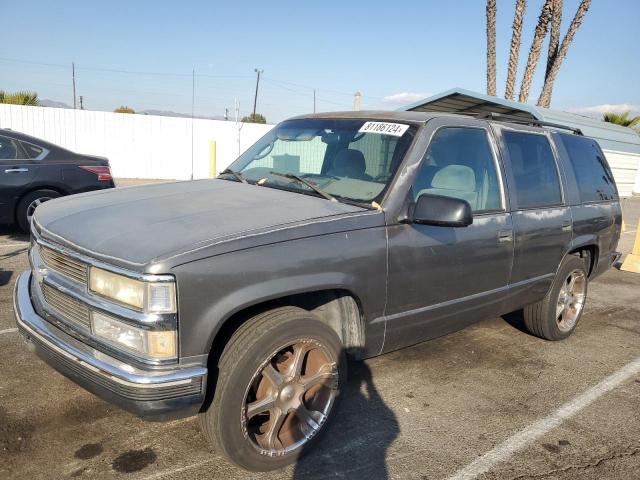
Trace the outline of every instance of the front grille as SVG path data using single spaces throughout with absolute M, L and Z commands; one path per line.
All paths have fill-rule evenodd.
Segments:
M 88 277 L 88 269 L 87 265 L 78 261 L 74 260 L 67 256 L 47 247 L 40 246 L 39 251 L 43 262 L 46 267 L 76 281 L 86 285 Z
M 44 298 L 47 303 L 61 319 L 78 324 L 90 330 L 90 312 L 88 306 L 59 291 L 43 283 L 42 290 Z

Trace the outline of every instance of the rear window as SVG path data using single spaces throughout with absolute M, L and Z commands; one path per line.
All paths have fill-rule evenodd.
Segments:
M 538 208 L 562 204 L 561 190 L 557 167 L 548 139 L 544 135 L 519 132 L 504 132 L 503 136 L 508 150 L 516 188 L 515 196 L 518 208 Z
M 577 180 L 581 202 L 595 202 L 613 200 L 617 199 L 615 183 L 613 176 L 600 147 L 595 140 L 579 136 L 564 134 L 558 134 L 566 149 Z

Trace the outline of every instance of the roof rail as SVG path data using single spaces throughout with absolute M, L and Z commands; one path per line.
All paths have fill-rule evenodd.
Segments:
M 491 112 L 483 112 L 476 115 L 476 118 L 483 119 L 501 121 L 530 125 L 535 126 L 548 127 L 558 129 L 567 130 L 582 136 L 583 132 L 578 128 L 568 126 L 536 119 L 526 119 L 521 117 Z

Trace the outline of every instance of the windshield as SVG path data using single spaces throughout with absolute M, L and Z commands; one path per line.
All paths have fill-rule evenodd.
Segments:
M 247 182 L 269 187 L 281 188 L 307 194 L 319 195 L 317 191 L 291 177 L 296 176 L 340 201 L 370 202 L 380 201 L 395 173 L 415 135 L 416 127 L 400 123 L 369 121 L 362 119 L 303 119 L 286 121 L 278 125 L 243 154 L 228 169 L 239 173 Z

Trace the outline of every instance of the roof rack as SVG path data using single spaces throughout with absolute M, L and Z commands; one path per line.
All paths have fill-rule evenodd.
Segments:
M 501 121 L 537 126 L 566 130 L 570 131 L 578 135 L 583 135 L 582 131 L 578 128 L 568 126 L 540 120 L 536 119 L 526 119 L 521 117 L 490 112 L 477 113 L 476 118 L 483 119 Z

